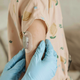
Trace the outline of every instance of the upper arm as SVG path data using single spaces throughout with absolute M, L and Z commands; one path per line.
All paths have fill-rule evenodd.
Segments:
M 44 23 L 45 22 L 40 19 L 35 19 L 31 26 L 28 26 L 30 27 L 26 30 L 29 31 L 32 35 L 32 41 L 33 47 L 31 52 L 27 54 L 27 51 L 26 53 L 26 57 L 28 65 L 30 61 L 30 60 L 35 52 L 35 51 L 37 48 L 40 42 L 43 40 L 45 41 L 46 35 L 46 24 Z M 25 49 L 25 51 L 26 51 L 26 50 Z

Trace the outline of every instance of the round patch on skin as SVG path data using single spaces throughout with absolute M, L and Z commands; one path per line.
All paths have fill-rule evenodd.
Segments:
M 57 27 L 55 23 L 53 23 L 50 28 L 50 32 L 54 38 L 54 34 L 55 35 L 57 31 Z
M 33 46 L 32 39 L 32 35 L 29 31 L 25 31 L 27 32 L 23 35 L 23 46 L 26 52 L 27 53 L 28 53 L 32 50 Z
M 23 21 L 25 21 L 29 20 L 29 19 L 31 15 L 31 13 L 26 11 L 23 13 Z

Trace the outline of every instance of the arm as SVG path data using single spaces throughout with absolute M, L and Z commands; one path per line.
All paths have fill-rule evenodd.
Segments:
M 30 27 L 29 26 L 28 31 L 32 34 L 32 38 L 33 42 L 32 40 L 33 44 L 33 48 L 31 52 L 27 54 L 26 52 L 26 68 L 27 68 L 33 55 L 34 55 L 35 51 L 37 48 L 39 44 L 42 40 L 45 40 L 46 34 L 46 28 L 47 28 L 45 23 L 43 23 L 45 22 L 39 19 L 38 19 L 34 20 L 34 21 Z M 25 51 L 26 51 L 26 50 L 25 49 Z

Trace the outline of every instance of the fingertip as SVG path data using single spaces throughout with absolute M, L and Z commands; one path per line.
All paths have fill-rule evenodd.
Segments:
M 51 47 L 51 43 L 49 39 L 46 39 L 45 42 L 46 47 L 50 45 Z
M 54 48 L 53 47 L 49 39 L 47 39 L 45 40 L 46 46 L 46 47 L 49 51 L 50 48 L 50 50 Z
M 46 39 L 45 41 L 46 45 L 45 49 L 46 47 L 45 54 L 45 58 L 49 58 L 53 56 L 54 52 L 55 52 L 51 43 L 49 39 Z
M 43 39 L 40 43 L 39 47 L 44 46 L 45 46 L 45 43 Z
M 46 45 L 47 43 L 51 43 L 49 39 L 46 39 L 45 41 Z
M 23 47 L 22 49 L 19 53 L 22 58 L 25 58 L 25 49 Z
M 45 43 L 44 40 L 42 40 L 39 45 L 37 49 L 40 49 L 38 50 L 43 51 L 45 47 Z
M 22 54 L 23 53 L 24 54 L 25 53 L 25 49 L 23 47 L 18 53 L 18 54 Z
M 25 49 L 23 47 L 21 51 L 25 51 Z

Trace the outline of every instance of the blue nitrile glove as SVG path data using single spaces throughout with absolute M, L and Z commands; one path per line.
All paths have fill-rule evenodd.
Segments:
M 45 42 L 43 41 L 41 42 L 36 51 L 32 58 L 28 67 L 27 71 L 23 77 L 22 80 L 51 80 L 55 75 L 57 68 L 57 53 L 55 52 L 51 43 L 47 38 L 46 41 L 46 46 L 45 46 Z M 43 54 L 45 50 L 45 53 L 44 59 L 43 60 L 41 59 L 43 55 Z M 45 48 L 46 48 L 46 52 L 45 49 Z
M 12 58 L 6 65 L 0 78 L 0 80 L 18 80 L 22 72 L 25 72 L 25 49 L 24 48 L 20 51 L 19 52 L 19 53 Z

